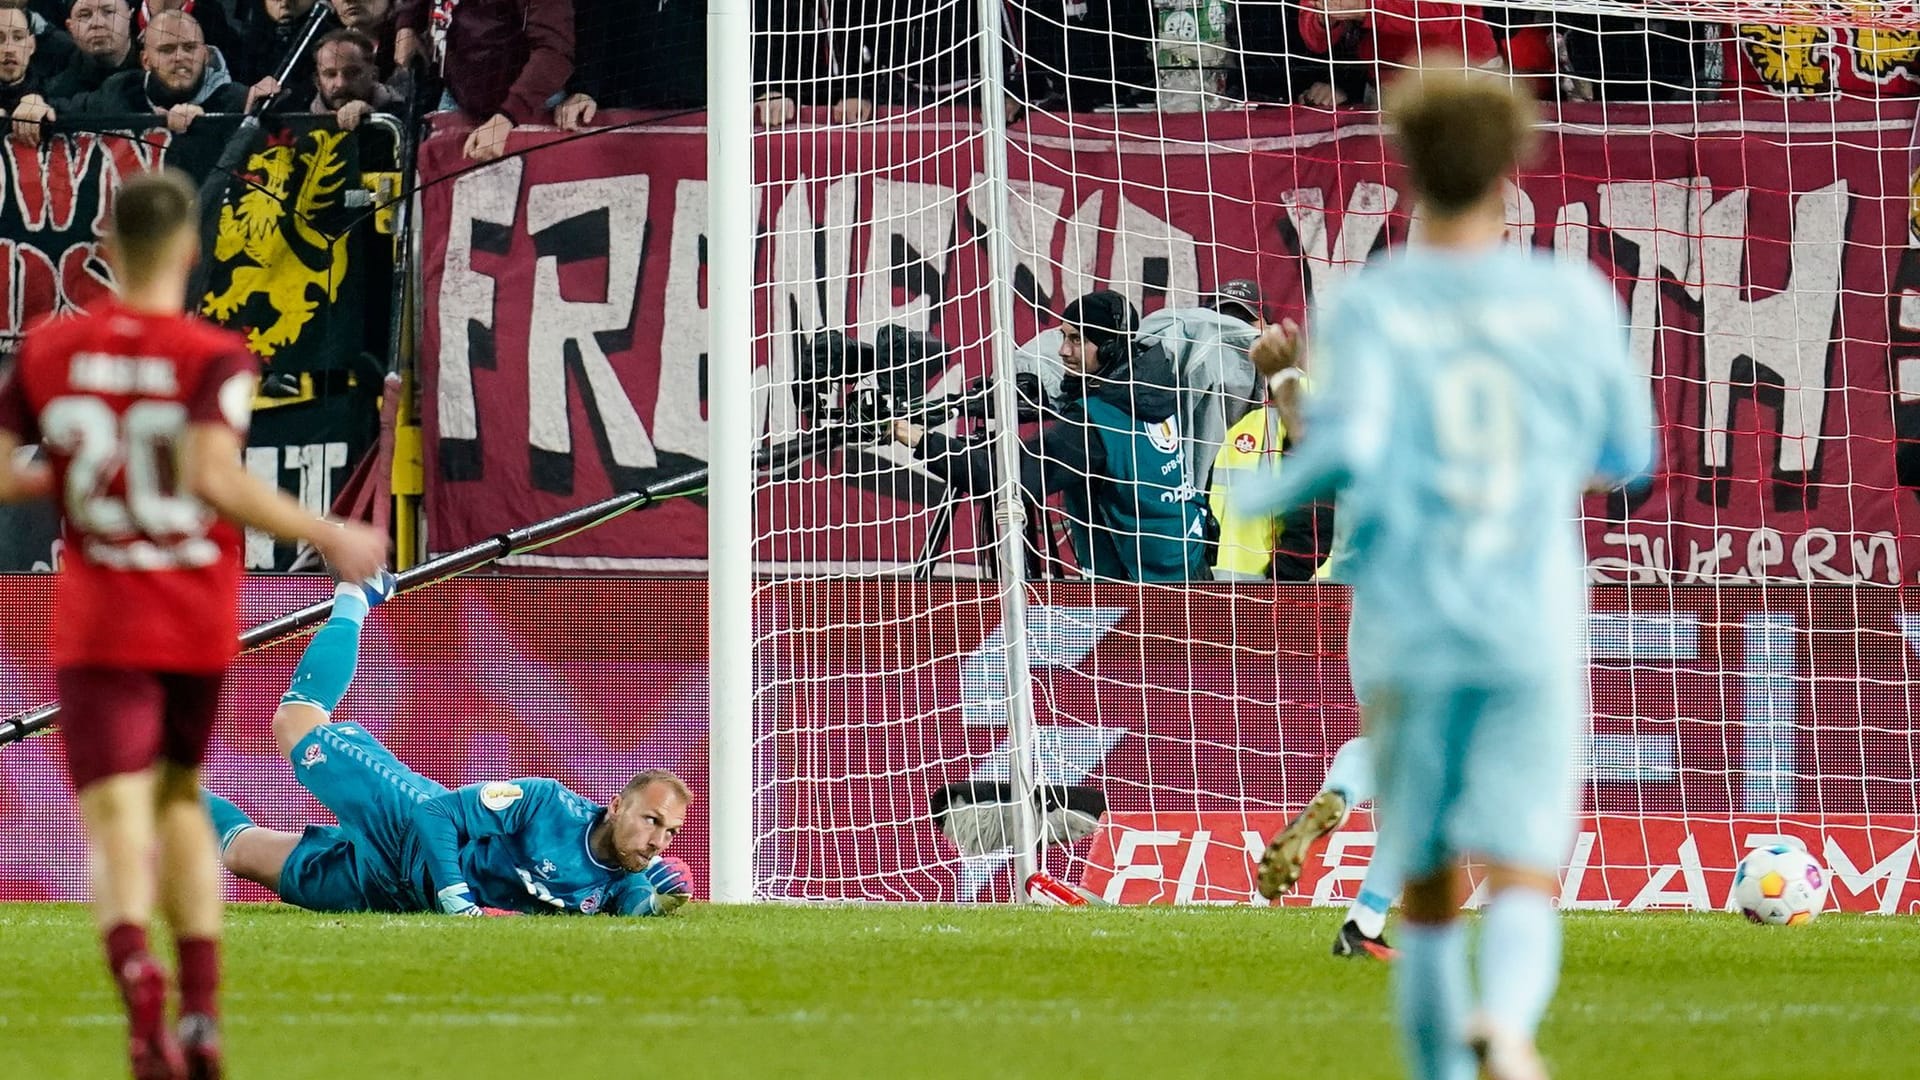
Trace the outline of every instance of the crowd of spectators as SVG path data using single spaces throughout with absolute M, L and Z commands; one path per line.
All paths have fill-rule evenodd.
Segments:
M 17 140 L 36 145 L 44 122 L 59 119 L 123 122 L 130 116 L 150 115 L 176 133 L 188 130 L 202 114 L 240 112 L 263 100 L 278 111 L 332 114 L 342 127 L 352 127 L 376 110 L 391 111 L 404 101 L 412 81 L 396 66 L 394 13 L 391 0 L 338 0 L 335 27 L 302 56 L 295 46 L 317 0 L 239 0 L 232 11 L 220 0 L 142 0 L 137 7 L 127 0 L 0 0 L 0 109 Z M 287 58 L 301 56 L 284 80 L 277 77 Z
M 536 123 L 574 130 L 593 125 L 608 108 L 698 109 L 705 99 L 705 0 L 337 0 L 331 31 L 280 80 L 317 0 L 134 0 L 0 0 L 0 108 L 19 139 L 35 141 L 42 121 L 62 117 L 150 112 L 181 131 L 203 113 L 233 111 L 261 101 L 280 111 L 327 113 L 349 128 L 373 112 L 400 109 L 424 86 L 423 111 L 459 110 L 473 126 L 464 149 L 475 161 L 498 157 L 514 127 Z M 1621 101 L 1697 100 L 1732 93 L 1814 98 L 1843 91 L 1878 96 L 1920 94 L 1920 34 L 1895 31 L 1716 25 L 1417 0 L 1233 0 L 1218 92 L 1228 101 L 1294 103 L 1324 109 L 1369 106 L 1381 72 L 1442 50 L 1535 82 L 1542 96 Z M 755 89 L 758 121 L 773 127 L 801 118 L 859 124 L 887 107 L 979 106 L 976 0 L 755 0 Z M 1155 0 L 1005 0 L 1007 115 L 1149 106 L 1157 99 Z

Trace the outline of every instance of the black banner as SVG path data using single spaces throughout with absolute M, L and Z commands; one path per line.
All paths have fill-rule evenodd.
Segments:
M 218 229 L 201 313 L 245 334 L 253 351 L 277 374 L 347 369 L 364 347 L 368 244 L 356 243 L 355 222 L 367 212 L 347 205 L 349 191 L 362 190 L 359 138 L 304 116 L 268 133 L 230 183 L 218 216 Z M 213 162 L 199 159 L 197 142 L 166 158 L 198 178 Z
M 0 572 L 45 572 L 56 568 L 59 548 L 59 517 L 54 502 L 37 502 L 0 505 Z

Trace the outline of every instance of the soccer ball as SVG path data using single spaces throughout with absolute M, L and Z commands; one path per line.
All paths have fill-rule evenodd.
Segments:
M 1753 849 L 1741 860 L 1736 870 L 1732 894 L 1734 906 L 1752 922 L 1775 925 L 1797 925 L 1812 921 L 1824 907 L 1829 888 L 1826 871 L 1813 856 L 1801 848 L 1780 844 Z

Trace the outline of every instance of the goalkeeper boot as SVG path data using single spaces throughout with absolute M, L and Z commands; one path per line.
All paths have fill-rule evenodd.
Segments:
M 187 1076 L 184 1058 L 166 1023 L 167 979 L 164 971 L 151 957 L 143 955 L 130 960 L 116 975 L 128 1016 L 131 1071 L 135 1080 L 183 1080 Z
M 1258 872 L 1258 884 L 1261 895 L 1270 901 L 1279 899 L 1297 882 L 1313 849 L 1345 820 L 1348 810 L 1347 801 L 1339 792 L 1320 791 L 1269 843 L 1261 860 Z
M 1478 1060 L 1481 1080 L 1548 1080 L 1548 1074 L 1532 1040 L 1498 1027 L 1483 1017 L 1476 1017 L 1468 1026 L 1468 1044 Z
M 397 583 L 395 576 L 383 568 L 372 577 L 356 583 L 365 598 L 369 608 L 376 607 L 395 594 Z
M 1389 946 L 1383 934 L 1369 936 L 1354 920 L 1344 922 L 1333 945 L 1332 952 L 1335 957 L 1368 958 L 1389 962 L 1397 958 L 1397 951 Z
M 361 624 L 370 610 L 395 594 L 398 582 L 391 573 L 383 569 L 371 577 L 357 582 L 339 581 L 334 590 L 334 604 L 329 620 L 342 619 L 357 626 Z
M 185 1080 L 220 1080 L 223 1074 L 222 1055 L 217 1023 L 212 1016 L 197 1013 L 183 1016 L 179 1024 L 179 1040 L 186 1063 Z

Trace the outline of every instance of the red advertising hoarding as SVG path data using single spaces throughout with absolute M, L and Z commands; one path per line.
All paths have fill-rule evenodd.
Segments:
M 525 776 L 553 777 L 587 798 L 604 803 L 642 768 L 670 767 L 704 790 L 706 721 L 705 586 L 701 582 L 589 583 L 487 579 L 445 584 L 409 594 L 380 607 L 367 620 L 356 681 L 336 716 L 364 726 L 419 772 L 450 786 Z M 228 681 L 206 770 L 207 787 L 235 802 L 261 825 L 288 830 L 333 819 L 302 787 L 274 745 L 269 722 L 307 639 L 301 637 L 240 659 Z M 0 748 L 0 900 L 81 899 L 86 895 L 87 863 L 76 809 L 67 788 L 58 736 L 51 733 Z M 52 674 L 46 663 L 53 577 L 0 575 L 0 712 L 11 713 L 55 699 Z M 249 625 L 295 610 L 330 594 L 332 582 L 312 577 L 270 577 L 249 580 L 242 608 Z M 706 809 L 696 801 L 677 849 L 704 879 Z M 264 899 L 265 891 L 228 880 L 230 898 Z
M 1920 730 L 1911 711 L 1920 605 L 1899 589 L 1778 586 L 1594 591 L 1594 751 L 1582 843 L 1572 852 L 1567 901 L 1585 906 L 1721 906 L 1738 851 L 1774 832 L 1799 838 L 1835 872 L 1834 903 L 1855 910 L 1908 912 L 1916 901 L 1915 823 L 1920 816 Z M 1050 869 L 1125 900 L 1245 900 L 1254 844 L 1314 794 L 1335 749 L 1358 729 L 1345 671 L 1346 594 L 1335 586 L 1160 588 L 1059 585 L 1032 591 L 1028 647 L 1035 667 L 1036 747 L 1044 780 L 1099 788 L 1109 809 L 1096 836 L 1047 852 Z M 1005 779 L 1006 712 L 996 594 L 979 584 L 771 582 L 758 593 L 756 680 L 756 881 L 768 898 L 966 901 L 1010 895 L 1008 860 L 964 857 L 934 825 L 929 795 L 947 784 Z M 338 715 L 365 726 L 420 772 L 449 785 L 528 776 L 553 776 L 590 799 L 608 799 L 635 770 L 668 766 L 706 790 L 707 656 L 704 582 L 612 578 L 462 578 L 393 600 L 368 619 L 358 680 Z M 84 894 L 85 859 L 55 737 L 0 748 L 0 899 L 76 899 Z M 209 786 L 280 829 L 328 820 L 274 749 L 268 722 L 302 645 L 292 641 L 243 659 L 235 671 L 208 767 Z M 53 697 L 46 657 L 50 579 L 0 576 L 0 710 L 15 712 Z M 1371 841 L 1364 814 L 1313 867 L 1305 895 L 1331 902 L 1347 896 Z M 262 579 L 249 583 L 248 616 L 263 620 L 324 595 L 322 580 Z M 697 799 L 678 847 L 704 878 L 707 800 Z

